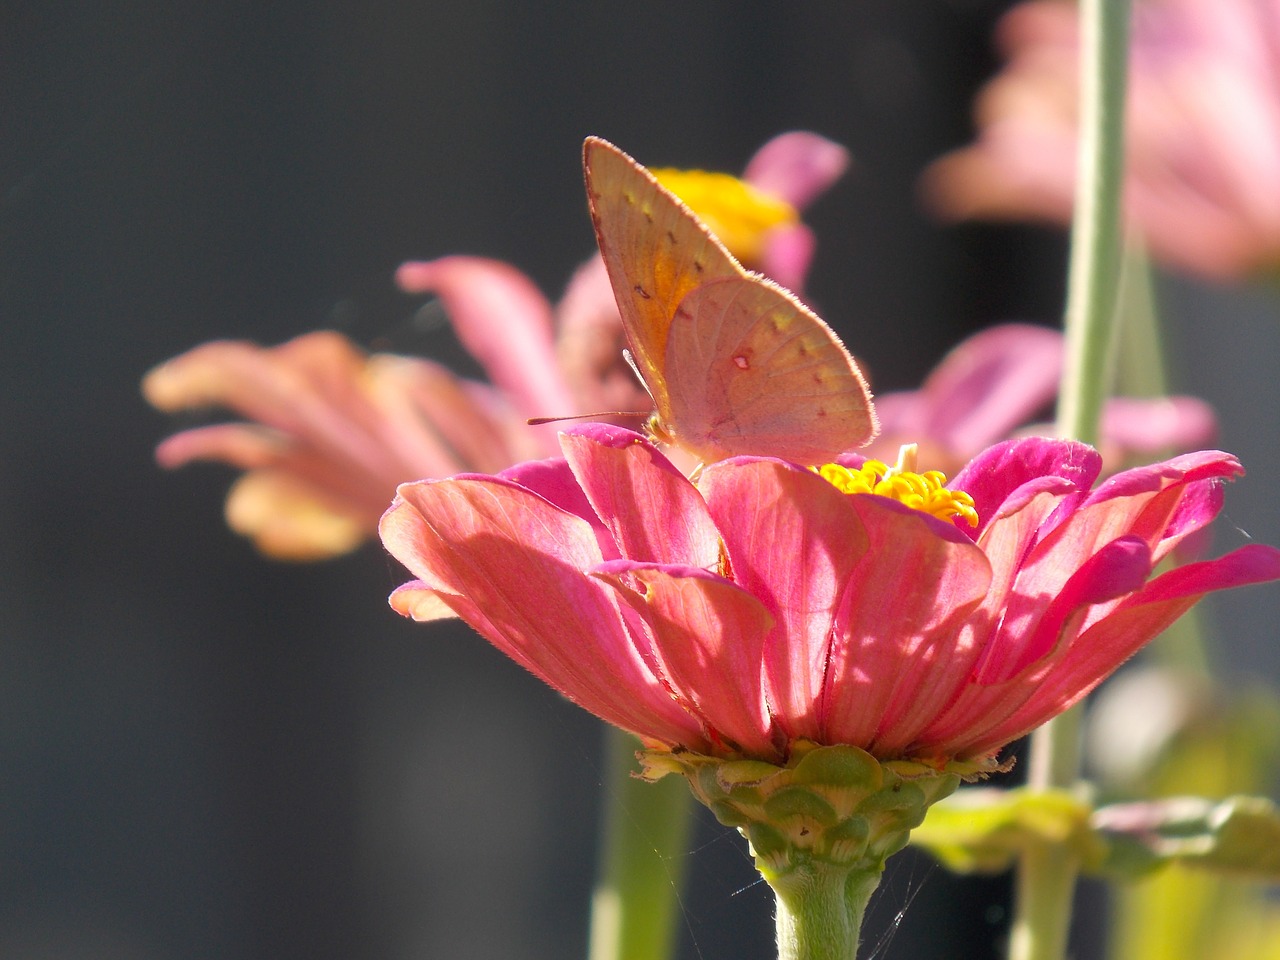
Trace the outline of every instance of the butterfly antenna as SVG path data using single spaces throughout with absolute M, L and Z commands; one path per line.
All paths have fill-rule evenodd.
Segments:
M 526 425 L 541 425 L 565 421 L 589 419 L 597 419 L 609 417 L 643 418 L 649 416 L 649 412 L 625 411 L 603 411 L 584 414 L 546 417 L 527 418 Z

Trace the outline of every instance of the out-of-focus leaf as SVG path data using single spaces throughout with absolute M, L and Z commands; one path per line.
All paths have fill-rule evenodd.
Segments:
M 1280 811 L 1268 798 L 1240 796 L 1217 802 L 1196 798 L 1173 798 L 1151 802 L 1111 805 L 1095 811 L 1090 825 L 1109 850 L 1105 861 L 1098 865 L 1099 872 L 1114 877 L 1134 877 L 1171 862 L 1237 877 L 1275 882 L 1280 881 Z
M 1001 871 L 1012 866 L 1019 853 L 1030 845 L 1066 845 L 1074 848 L 1081 860 L 1087 863 L 1100 863 L 1107 853 L 1091 835 L 1089 825 L 1091 806 L 1066 791 L 1040 792 L 986 788 L 968 788 L 932 805 L 923 824 L 912 832 L 911 842 L 931 853 L 950 869 L 960 873 Z

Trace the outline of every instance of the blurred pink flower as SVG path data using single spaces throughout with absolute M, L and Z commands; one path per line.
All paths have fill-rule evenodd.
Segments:
M 142 390 L 150 403 L 167 412 L 216 407 L 232 410 L 246 421 L 185 430 L 160 443 L 156 459 L 169 469 L 197 460 L 223 461 L 248 472 L 232 486 L 225 509 L 229 524 L 273 558 L 318 560 L 352 550 L 374 534 L 377 521 L 402 481 L 467 471 L 495 471 L 518 461 L 555 453 L 555 427 L 529 427 L 527 418 L 620 410 L 646 413 L 652 405 L 621 358 L 622 336 L 616 305 L 600 257 L 594 256 L 578 270 L 556 308 L 516 267 L 479 257 L 454 256 L 402 265 L 396 277 L 405 291 L 438 295 L 461 341 L 483 367 L 490 385 L 461 379 L 432 361 L 382 354 L 368 356 L 337 332 L 313 332 L 271 349 L 244 342 L 209 342 L 159 366 L 145 376 Z M 771 225 L 755 232 L 734 223 L 734 198 L 715 207 L 713 213 L 760 257 L 752 265 L 799 287 L 813 255 L 814 236 L 795 214 L 838 179 L 849 162 L 844 148 L 812 133 L 792 132 L 777 136 L 759 151 L 747 169 L 747 206 L 756 201 L 770 205 Z M 704 188 L 702 201 L 716 204 L 715 188 Z
M 1280 265 L 1280 0 L 1136 0 L 1134 16 L 1127 126 L 1126 213 L 1152 255 L 1174 267 L 1213 278 L 1230 279 Z M 925 173 L 924 188 L 930 205 L 947 218 L 1043 219 L 1067 223 L 1072 205 L 1077 117 L 1077 7 L 1061 0 L 1033 0 L 1015 7 L 1001 22 L 996 38 L 1009 63 L 978 97 L 978 142 L 941 158 Z
M 953 472 L 988 446 L 1019 432 L 1045 432 L 1028 425 L 1051 410 L 1057 395 L 1063 359 L 1063 338 L 1061 332 L 1027 324 L 1002 324 L 974 334 L 952 349 L 917 389 L 878 395 L 875 402 L 882 434 L 861 452 L 867 455 L 891 460 L 901 443 L 918 442 L 923 460 L 946 472 Z M 1170 453 L 1204 447 L 1216 438 L 1216 419 L 1210 406 L 1200 399 L 1185 395 L 1148 399 L 1120 397 L 1108 399 L 1103 411 L 1100 450 L 1108 472 Z
M 778 460 L 742 457 L 707 465 L 695 486 L 642 437 L 620 427 L 592 423 L 562 433 L 563 458 L 519 465 L 494 476 L 470 475 L 404 484 L 379 526 L 385 547 L 417 577 L 391 595 L 393 608 L 420 621 L 457 615 L 519 664 L 586 709 L 660 749 L 783 762 L 794 740 L 857 745 L 880 759 L 961 760 L 989 770 L 1000 747 L 1072 705 L 1208 591 L 1280 578 L 1280 551 L 1259 544 L 1152 577 L 1154 568 L 1180 540 L 1207 525 L 1221 507 L 1221 482 L 1243 472 L 1227 453 L 1202 452 L 1118 474 L 1091 491 L 1101 465 L 1095 451 L 1079 443 L 1039 439 L 1009 441 L 981 453 L 950 485 L 972 496 L 977 526 L 938 519 L 884 495 L 844 492 L 811 470 Z

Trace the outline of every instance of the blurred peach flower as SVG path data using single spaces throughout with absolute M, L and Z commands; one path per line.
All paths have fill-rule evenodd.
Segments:
M 1152 255 L 1173 267 L 1215 279 L 1233 279 L 1280 265 L 1280 0 L 1137 0 L 1134 13 L 1127 125 L 1126 214 Z M 1013 8 L 999 24 L 997 40 L 1008 64 L 980 95 L 976 110 L 980 133 L 976 143 L 941 158 L 926 173 L 923 186 L 927 202 L 947 219 L 1040 219 L 1067 223 L 1071 216 L 1076 148 L 1078 27 L 1076 6 L 1063 0 L 1033 0 Z
M 402 290 L 439 297 L 463 346 L 478 360 L 490 383 L 468 381 L 429 360 L 382 354 L 369 356 L 336 331 L 309 333 L 277 347 L 225 341 L 203 344 L 153 369 L 143 380 L 143 394 L 153 406 L 167 412 L 224 407 L 244 421 L 183 430 L 162 442 L 155 453 L 160 464 L 172 469 L 197 460 L 223 461 L 247 472 L 233 484 L 224 507 L 229 525 L 272 558 L 296 560 L 323 559 L 353 550 L 375 533 L 377 521 L 402 481 L 473 471 L 489 472 L 556 451 L 554 426 L 529 427 L 527 418 L 613 411 L 648 412 L 651 403 L 621 358 L 623 335 L 610 285 L 598 254 L 579 268 L 555 307 L 520 270 L 498 261 L 460 255 L 404 264 L 396 274 Z M 795 288 L 801 287 L 813 253 L 815 239 L 797 212 L 832 185 L 849 164 L 845 149 L 815 134 L 795 131 L 775 137 L 754 156 L 742 182 L 723 174 L 663 171 L 690 192 L 693 207 L 724 233 L 743 262 Z
M 1032 424 L 1034 419 L 1050 413 L 1057 395 L 1063 360 L 1063 335 L 1058 331 L 1033 325 L 1012 323 L 995 326 L 974 334 L 952 349 L 932 371 L 919 389 L 881 394 L 875 401 L 882 434 L 862 452 L 870 456 L 892 459 L 901 443 L 918 442 L 922 458 L 944 472 L 953 472 L 991 444 L 1017 434 L 1044 433 L 1049 428 Z M 1114 397 L 1107 400 L 1102 415 L 1100 451 L 1108 471 L 1211 444 L 1217 433 L 1215 414 L 1206 402 L 1188 395 L 1153 398 Z

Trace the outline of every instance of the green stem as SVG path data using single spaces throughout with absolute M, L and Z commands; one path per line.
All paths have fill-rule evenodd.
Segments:
M 1016 889 L 1017 908 L 1011 929 L 1009 955 L 1018 960 L 1061 960 L 1066 954 L 1071 914 L 1071 906 L 1078 867 L 1074 857 L 1066 846 L 1043 843 L 1031 843 L 1024 850 L 1020 858 Z
M 789 871 L 785 877 L 769 880 L 776 894 L 776 924 L 778 960 L 855 960 L 861 925 L 867 904 L 880 879 L 880 871 L 850 871 L 849 866 L 816 861 Z
M 1124 166 L 1124 114 L 1130 10 L 1129 0 L 1081 0 L 1081 78 L 1078 170 L 1066 312 L 1066 355 L 1059 404 L 1058 427 L 1060 434 L 1096 444 L 1102 405 L 1106 392 L 1110 324 L 1114 319 L 1122 258 L 1120 211 Z M 1011 943 L 1010 960 L 1059 960 L 1065 956 L 1066 936 L 1078 863 L 1065 849 L 1029 852 L 1020 860 L 1015 925 L 1018 934 Z M 1034 788 L 1071 788 L 1079 776 L 1079 709 L 1066 713 L 1038 730 L 1032 739 L 1029 784 Z
M 682 778 L 673 777 L 651 784 L 631 776 L 638 768 L 635 754 L 640 745 L 632 735 L 608 726 L 605 747 L 605 781 L 601 855 L 592 902 L 589 960 L 667 960 L 673 955 L 680 888 L 695 802 Z
M 1060 434 L 1096 444 L 1101 409 L 1107 386 L 1106 366 L 1122 261 L 1120 206 L 1124 166 L 1124 109 L 1130 0 L 1082 0 L 1081 5 L 1081 57 L 1080 132 L 1078 171 L 1065 318 L 1066 355 L 1059 401 L 1058 426 Z

